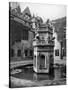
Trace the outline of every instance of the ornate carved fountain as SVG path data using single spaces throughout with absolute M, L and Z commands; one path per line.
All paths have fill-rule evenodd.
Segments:
M 39 26 L 37 22 L 35 22 L 35 18 L 33 22 L 33 23 L 35 30 L 35 37 L 33 41 L 34 53 L 33 64 L 33 68 L 35 72 L 40 73 L 49 73 L 49 71 L 53 64 L 54 60 L 54 54 L 53 56 L 54 52 L 54 44 L 53 31 L 53 27 L 49 20 L 48 19 L 46 23 L 43 23 L 40 25 Z

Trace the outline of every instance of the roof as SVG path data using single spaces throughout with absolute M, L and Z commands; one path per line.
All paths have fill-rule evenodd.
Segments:
M 42 23 L 41 25 L 40 23 L 40 28 L 47 28 L 47 27 L 52 30 L 53 29 L 51 25 L 47 25 L 46 23 Z
M 26 7 L 22 13 L 21 17 L 22 16 L 23 17 L 26 13 L 28 16 L 32 16 L 31 15 L 29 8 L 30 7 Z
M 30 49 L 31 47 L 31 43 L 30 42 L 25 40 L 21 40 L 22 44 L 23 46 L 24 44 L 24 48 L 27 49 L 27 48 Z

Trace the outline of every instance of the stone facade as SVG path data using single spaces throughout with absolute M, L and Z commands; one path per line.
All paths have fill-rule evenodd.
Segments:
M 56 38 L 58 38 L 57 35 L 58 37 L 57 32 L 54 32 L 55 41 L 54 52 L 54 63 L 57 64 L 55 63 L 61 64 L 65 64 L 66 62 L 66 55 L 65 57 L 66 53 L 65 55 L 66 51 L 66 43 L 65 40 L 67 39 L 64 38 L 62 42 L 63 45 L 61 45 L 61 41 L 60 41 Z M 66 37 L 66 33 L 64 33 L 65 35 Z M 65 49 L 65 53 L 64 51 Z
M 56 60 L 60 60 L 61 58 L 61 45 L 59 41 L 57 39 L 57 34 L 58 33 L 54 32 L 55 41 L 54 54 L 54 63 Z M 56 50 L 58 50 L 58 55 L 56 55 Z
M 20 57 L 25 59 L 26 58 L 30 58 L 31 57 L 32 59 L 33 55 L 33 51 L 32 42 L 33 36 L 34 36 L 32 31 L 31 30 L 31 26 L 29 22 L 31 21 L 29 19 L 31 18 L 31 14 L 30 16 L 27 14 L 30 14 L 29 8 L 27 8 L 22 12 L 24 13 L 19 13 L 18 15 L 19 10 L 19 6 L 18 8 L 19 4 L 18 6 L 16 2 L 16 6 L 15 8 L 12 7 L 15 6 L 15 5 L 12 5 L 10 4 L 12 8 L 11 8 L 9 17 L 10 21 L 9 25 L 10 23 L 10 29 L 9 27 L 10 31 L 10 57 L 17 57 L 15 58 Z M 26 16 L 30 18 L 25 18 Z

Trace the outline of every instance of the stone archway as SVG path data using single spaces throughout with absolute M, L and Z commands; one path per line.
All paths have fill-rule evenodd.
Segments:
M 45 56 L 44 55 L 40 55 L 40 69 L 46 68 L 45 67 Z

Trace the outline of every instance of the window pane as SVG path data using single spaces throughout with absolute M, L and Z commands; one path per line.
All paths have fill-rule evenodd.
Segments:
M 55 51 L 55 56 L 59 56 L 59 49 L 58 49 L 56 50 Z

